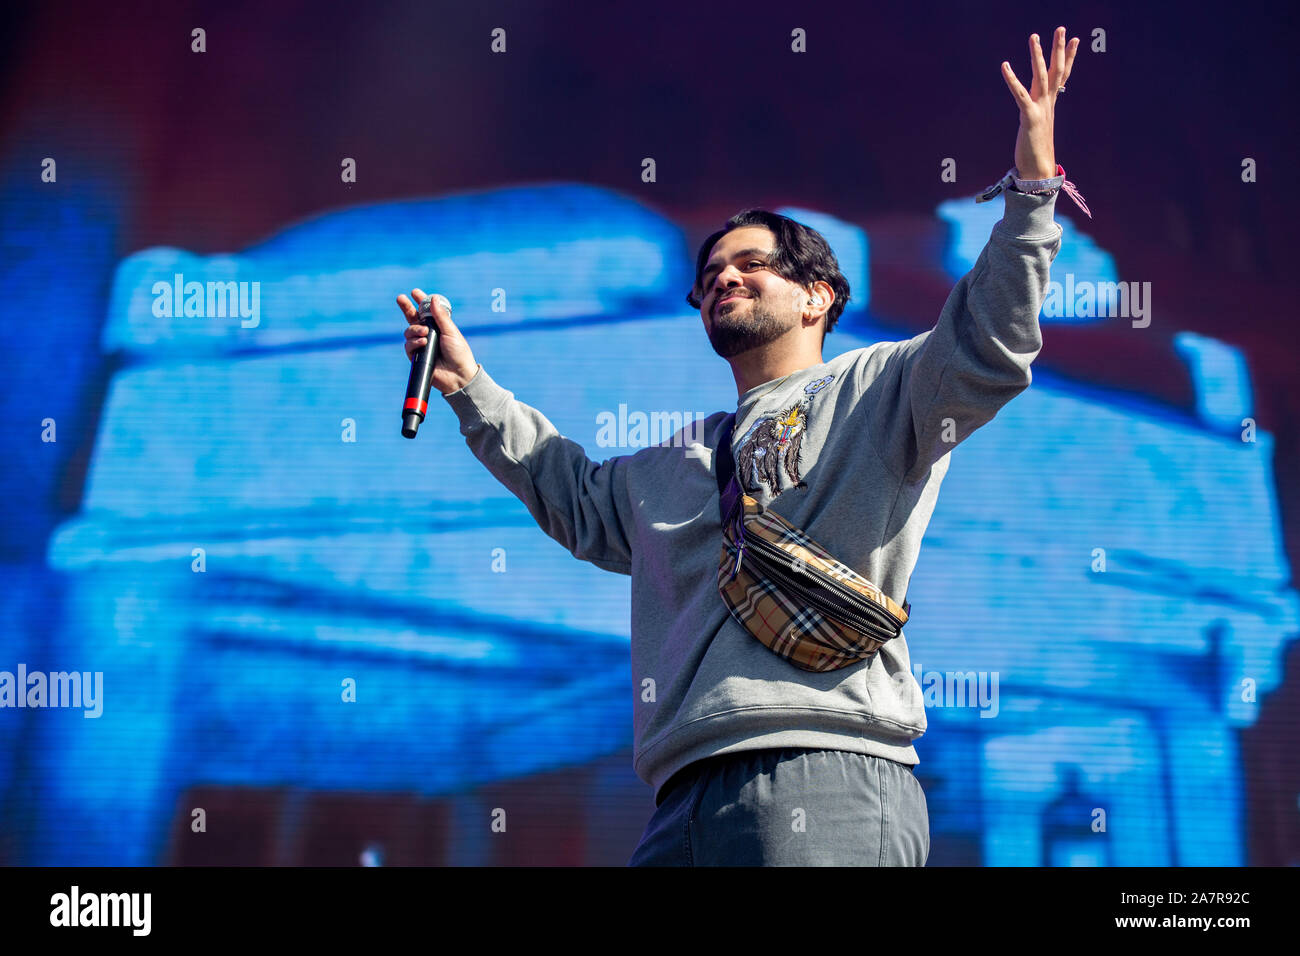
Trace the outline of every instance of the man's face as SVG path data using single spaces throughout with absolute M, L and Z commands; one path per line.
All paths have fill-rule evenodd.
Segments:
M 767 266 L 775 245 L 774 233 L 761 225 L 735 228 L 724 235 L 711 249 L 701 276 L 701 315 L 712 346 L 719 356 L 726 358 L 768 344 L 801 324 L 801 305 L 806 295 L 797 285 L 770 271 Z

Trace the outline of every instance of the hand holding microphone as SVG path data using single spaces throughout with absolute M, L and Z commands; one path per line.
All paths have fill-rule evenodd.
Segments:
M 427 296 L 417 287 L 410 298 L 403 294 L 396 299 L 408 322 L 405 332 L 405 351 L 412 364 L 403 411 L 402 435 L 414 439 L 425 416 L 431 386 L 444 395 L 462 388 L 473 378 L 478 368 L 468 344 L 452 321 L 450 302 L 442 295 Z

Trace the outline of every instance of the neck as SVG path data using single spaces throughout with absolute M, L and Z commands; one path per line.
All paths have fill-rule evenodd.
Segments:
M 736 383 L 738 398 L 756 386 L 779 379 L 799 370 L 823 363 L 820 348 L 807 343 L 800 347 L 781 349 L 775 347 L 780 343 L 773 343 L 769 346 L 751 350 L 734 356 L 729 360 Z

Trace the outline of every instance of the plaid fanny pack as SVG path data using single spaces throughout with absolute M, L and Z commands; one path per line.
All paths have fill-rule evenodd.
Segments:
M 720 593 L 732 616 L 765 646 L 801 669 L 818 672 L 834 670 L 868 659 L 887 641 L 898 636 L 909 617 L 910 603 L 898 606 L 874 584 L 838 560 L 805 533 L 770 510 L 766 511 L 739 484 L 730 447 L 735 414 L 725 421 L 717 462 L 723 541 L 718 580 Z

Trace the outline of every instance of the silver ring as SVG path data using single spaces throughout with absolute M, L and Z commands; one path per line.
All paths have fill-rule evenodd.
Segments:
M 1060 86 L 1057 90 L 1058 95 L 1059 94 L 1065 92 L 1066 88 L 1065 86 Z

